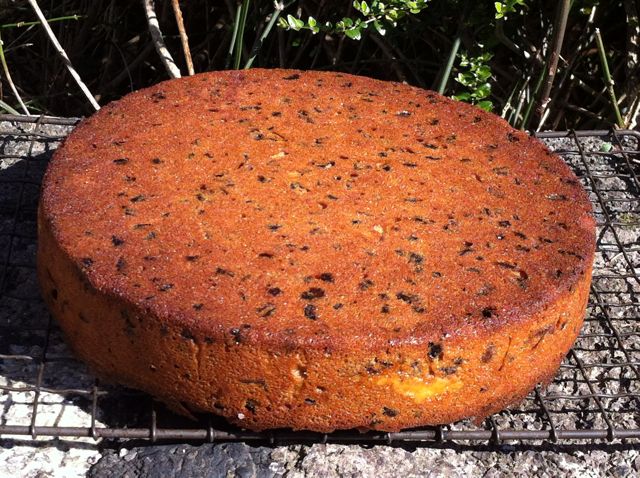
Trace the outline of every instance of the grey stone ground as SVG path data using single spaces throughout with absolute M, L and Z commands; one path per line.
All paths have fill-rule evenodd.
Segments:
M 637 476 L 640 472 L 640 444 L 578 442 L 560 448 L 539 443 L 509 444 L 498 447 L 463 442 L 436 448 L 405 448 L 390 446 L 331 445 L 255 447 L 240 443 L 194 446 L 185 445 L 137 446 L 126 444 L 98 443 L 88 438 L 48 439 L 4 435 L 0 439 L 0 477 L 31 477 L 116 476 L 295 476 L 490 476 Z M 616 228 L 601 227 L 594 283 L 595 292 L 582 336 L 575 345 L 575 357 L 569 357 L 543 396 L 558 429 L 606 428 L 605 417 L 619 428 L 640 428 L 640 381 L 637 372 L 640 360 L 639 283 L 625 275 L 640 271 L 640 217 L 637 176 L 640 172 L 639 156 L 625 158 L 619 154 L 605 158 L 590 154 L 585 164 L 575 153 L 564 156 L 582 174 L 588 166 L 601 197 L 592 194 L 598 222 L 605 223 L 605 209 Z M 59 142 L 40 137 L 34 142 L 29 163 L 23 159 L 29 153 L 30 143 L 15 133 L 34 130 L 33 126 L 0 122 L 0 425 L 29 425 L 34 414 L 34 387 L 40 372 L 43 390 L 39 396 L 35 424 L 88 427 L 91 422 L 90 400 L 80 392 L 58 393 L 60 389 L 90 390 L 95 381 L 82 365 L 74 361 L 55 326 L 48 335 L 48 317 L 39 296 L 33 269 L 35 254 L 35 214 L 39 185 L 46 161 Z M 98 403 L 96 426 L 144 426 L 147 422 L 139 414 L 141 397 L 128 397 L 114 386 Z M 522 429 L 548 429 L 548 423 L 533 395 L 516 408 L 493 417 L 499 427 Z M 588 151 L 600 152 L 609 148 L 600 140 L 586 139 L 581 143 Z M 36 132 L 64 136 L 69 126 L 39 126 Z M 570 139 L 548 140 L 555 149 L 576 149 Z M 576 356 L 587 366 L 583 372 L 577 367 Z M 627 147 L 638 149 L 637 140 L 630 139 Z M 43 354 L 47 357 L 44 369 L 39 368 Z M 617 241 L 625 245 L 626 256 L 622 254 Z M 464 422 L 454 428 L 470 427 Z

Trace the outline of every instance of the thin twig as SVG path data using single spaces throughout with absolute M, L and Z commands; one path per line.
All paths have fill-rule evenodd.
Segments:
M 171 78 L 180 78 L 181 74 L 165 44 L 163 38 L 159 25 L 157 16 L 155 11 L 154 0 L 142 0 L 143 5 L 145 12 L 149 29 L 154 46 L 167 72 Z
M 131 79 L 130 71 L 137 67 L 151 52 L 154 48 L 152 44 L 146 44 L 143 50 L 130 62 L 126 68 L 122 71 L 106 85 L 103 89 L 105 91 L 110 91 L 117 87 L 121 82 L 128 78 Z M 133 85 L 131 82 L 130 87 L 131 91 L 133 91 Z
M 237 38 L 240 21 L 242 13 L 242 10 L 239 4 L 235 12 L 234 19 L 232 36 L 228 51 L 227 60 L 225 65 L 225 69 L 227 69 L 231 66 L 231 62 L 233 58 L 233 55 Z
M 504 20 L 505 19 L 501 18 L 496 21 L 495 34 L 497 39 L 508 48 L 521 57 L 528 61 L 533 59 L 534 61 L 539 59 L 528 51 L 522 48 L 515 43 L 509 38 L 505 35 L 503 26 L 504 24 Z
M 536 98 L 546 75 L 547 67 L 545 66 L 538 79 L 535 85 L 530 98 L 523 116 L 522 122 L 520 128 L 521 130 L 525 130 L 527 128 L 531 113 L 533 111 L 533 107 L 536 101 Z
M 438 93 L 443 94 L 446 88 L 452 69 L 461 41 L 460 34 L 454 40 L 443 72 L 437 89 Z
M 397 57 L 391 50 L 380 35 L 376 31 L 370 36 L 373 41 L 379 47 L 383 54 L 390 62 L 391 67 L 394 71 L 399 81 L 406 82 L 406 76 L 397 61 Z
M 22 22 L 12 23 L 0 25 L 0 29 L 15 28 L 26 27 L 38 25 L 42 22 L 39 21 L 32 21 L 28 22 L 20 21 Z M 86 16 L 80 15 L 68 15 L 70 16 L 65 16 L 47 19 L 47 22 L 50 23 L 61 21 L 72 20 L 77 20 Z
M 242 0 L 241 11 L 239 18 L 239 23 L 237 27 L 237 36 L 235 44 L 234 63 L 234 69 L 240 69 L 241 60 L 242 60 L 243 47 L 244 35 L 244 31 L 246 27 L 246 21 L 249 8 L 250 0 Z
M 533 69 L 527 76 L 518 96 L 518 102 L 515 109 L 509 119 L 510 124 L 515 127 L 519 119 L 522 108 L 527 100 L 527 98 L 530 88 L 530 83 L 532 79 L 533 75 Z
M 513 107 L 511 103 L 516 93 L 519 89 L 520 83 L 520 79 L 518 79 L 515 84 L 505 102 L 504 101 L 504 106 L 501 112 L 500 116 L 504 119 L 505 119 L 508 111 L 511 110 L 513 111 Z
M 559 7 L 554 21 L 552 45 L 549 53 L 548 68 L 543 88 L 537 113 L 542 118 L 546 110 L 558 65 L 566 28 L 568 15 L 570 10 L 571 0 L 563 0 Z
M 0 100 L 0 108 L 2 108 L 9 113 L 15 115 L 19 116 L 23 116 L 16 110 L 4 101 Z
M 608 90 L 613 108 L 616 116 L 618 126 L 624 129 L 624 123 L 618 105 L 614 88 L 614 82 L 609 69 L 606 53 L 599 28 L 596 28 L 595 33 L 596 41 L 603 71 L 604 80 Z
M 640 107 L 640 99 L 638 98 L 640 91 L 639 79 L 640 73 L 640 17 L 638 11 L 638 2 L 631 0 L 624 0 L 623 4 L 626 14 L 627 25 L 626 46 L 627 51 L 625 69 L 625 80 L 621 91 L 633 100 L 628 105 L 624 120 L 628 128 L 633 128 L 636 123 L 638 111 Z
M 3 46 L 3 41 L 0 35 L 0 60 L 7 81 L 12 91 L 24 113 L 24 114 L 29 115 L 31 114 L 22 99 L 15 85 L 12 80 L 8 67 L 4 53 Z
M 188 37 L 184 26 L 184 22 L 182 14 L 179 3 L 179 0 L 172 0 L 172 4 L 182 45 L 188 72 L 189 75 L 194 75 L 195 71 L 194 70 L 193 63 L 188 41 Z
M 582 55 L 569 55 L 568 63 L 564 68 L 563 74 L 557 82 L 550 100 L 547 106 L 547 110 L 551 109 L 553 105 L 557 102 L 560 94 L 564 94 L 566 102 L 570 98 L 571 92 L 575 85 L 573 81 L 574 77 L 573 73 L 578 62 L 582 59 Z M 593 38 L 593 29 L 591 28 L 594 22 L 597 10 L 597 6 L 593 6 L 585 24 L 578 38 L 576 51 L 580 52 L 592 44 Z M 557 129 L 560 120 L 564 113 L 563 109 L 558 109 L 556 117 L 553 123 L 552 129 Z M 538 131 L 543 128 L 545 121 L 541 120 L 538 126 Z M 594 97 L 597 100 L 601 99 L 599 94 L 595 94 Z M 564 87 L 568 80 L 571 80 L 566 88 Z M 549 114 L 544 116 L 548 118 Z
M 271 31 L 276 22 L 280 15 L 283 10 L 293 2 L 289 2 L 286 6 L 281 2 L 276 1 L 274 5 L 274 10 L 271 15 L 270 19 L 260 36 L 254 45 L 251 51 L 250 56 L 244 66 L 244 69 L 249 69 L 257 57 L 260 51 L 265 40 Z
M 74 68 L 68 56 L 57 39 L 47 21 L 36 0 L 28 0 L 31 6 L 38 17 L 50 40 L 58 54 L 60 55 L 65 65 L 76 82 L 95 110 L 101 109 L 94 97 L 77 72 Z

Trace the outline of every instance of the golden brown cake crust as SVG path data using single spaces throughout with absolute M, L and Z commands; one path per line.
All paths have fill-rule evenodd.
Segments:
M 252 429 L 287 426 L 320 430 L 353 427 L 388 429 L 438 423 L 492 413 L 526 394 L 536 382 L 550 378 L 578 333 L 587 299 L 595 242 L 590 202 L 570 169 L 540 143 L 491 114 L 421 89 L 342 74 L 283 70 L 251 70 L 247 72 L 218 72 L 162 83 L 112 103 L 80 125 L 56 153 L 45 176 L 40 211 L 39 273 L 46 299 L 76 352 L 100 374 L 199 410 L 211 410 Z

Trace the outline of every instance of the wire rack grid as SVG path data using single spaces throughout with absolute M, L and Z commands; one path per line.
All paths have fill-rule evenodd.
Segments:
M 518 406 L 491 416 L 480 427 L 465 421 L 450 425 L 390 433 L 349 431 L 326 434 L 280 430 L 262 433 L 236 429 L 209 415 L 192 422 L 175 416 L 143 393 L 100 383 L 68 351 L 58 328 L 50 318 L 40 298 L 35 275 L 36 210 L 41 180 L 50 155 L 79 120 L 48 117 L 30 118 L 0 115 L 0 436 L 21 436 L 29 438 L 72 437 L 121 440 L 134 439 L 152 442 L 163 440 L 278 442 L 407 443 L 427 445 L 464 442 L 471 446 L 509 442 L 640 443 L 640 136 L 636 131 L 573 131 L 536 134 L 570 164 L 591 196 L 598 228 L 597 247 L 592 287 L 585 324 L 578 340 L 562 364 L 553 382 L 543 389 L 538 387 Z

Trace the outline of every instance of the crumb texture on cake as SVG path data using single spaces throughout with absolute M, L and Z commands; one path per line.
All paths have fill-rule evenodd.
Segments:
M 209 73 L 166 82 L 124 97 L 82 122 L 54 155 L 45 177 L 39 212 L 38 270 L 44 297 L 75 352 L 101 376 L 148 391 L 181 410 L 212 411 L 250 429 L 289 427 L 323 431 L 355 427 L 388 430 L 485 416 L 523 397 L 537 382 L 550 380 L 578 333 L 586 307 L 595 245 L 594 223 L 588 197 L 566 164 L 537 141 L 490 114 L 423 89 L 344 74 L 257 69 Z

